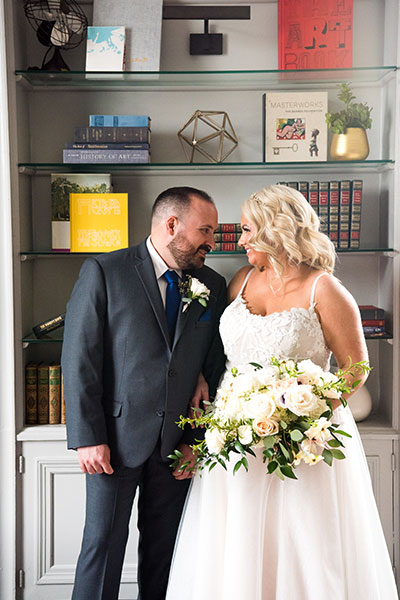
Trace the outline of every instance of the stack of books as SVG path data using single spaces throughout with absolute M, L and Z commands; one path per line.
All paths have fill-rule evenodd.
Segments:
M 278 182 L 299 190 L 311 205 L 319 217 L 321 224 L 321 231 L 329 237 L 336 248 L 343 249 L 360 249 L 361 210 L 363 183 L 362 179 L 361 180 L 310 181 Z
M 134 164 L 151 162 L 150 144 L 151 126 L 151 118 L 146 115 L 129 115 L 125 116 L 115 115 L 89 115 L 89 127 L 75 127 L 74 142 L 66 144 L 63 153 L 63 163 L 101 164 L 111 164 L 115 163 Z
M 65 423 L 65 408 L 64 395 L 61 372 L 61 368 L 59 364 L 37 363 L 29 362 L 25 368 L 25 423 L 29 425 L 56 424 Z
M 223 252 L 244 252 L 244 248 L 238 245 L 238 241 L 241 235 L 241 223 L 219 223 L 217 229 L 215 233 L 215 238 L 216 246 L 213 251 L 214 253 Z
M 386 330 L 385 319 L 385 312 L 383 308 L 380 308 L 373 305 L 360 305 L 359 308 L 361 316 L 363 329 L 365 335 L 368 335 L 368 337 L 380 337 L 384 336 L 388 334 Z

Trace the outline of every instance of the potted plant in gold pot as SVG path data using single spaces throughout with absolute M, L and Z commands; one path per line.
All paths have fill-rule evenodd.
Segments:
M 332 113 L 330 112 L 326 113 L 326 122 L 333 135 L 330 150 L 330 155 L 333 160 L 362 160 L 366 159 L 369 153 L 369 147 L 367 135 L 365 130 L 371 128 L 372 120 L 370 116 L 372 109 L 367 104 L 354 102 L 355 98 L 350 87 L 346 82 L 339 85 L 340 90 L 337 97 L 345 104 L 345 108 L 338 112 Z

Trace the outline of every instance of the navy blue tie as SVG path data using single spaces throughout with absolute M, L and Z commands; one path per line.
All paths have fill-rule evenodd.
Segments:
M 181 296 L 178 285 L 179 277 L 177 273 L 173 270 L 167 270 L 163 276 L 167 280 L 166 299 L 166 306 L 165 306 L 167 321 L 171 342 L 171 344 L 174 338 L 176 324 L 179 308 L 181 301 Z

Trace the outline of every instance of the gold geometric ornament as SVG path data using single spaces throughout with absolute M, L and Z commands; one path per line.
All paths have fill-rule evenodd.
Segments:
M 231 154 L 238 144 L 238 140 L 229 117 L 227 113 L 223 111 L 204 111 L 196 110 L 184 126 L 178 132 L 178 136 L 182 145 L 185 155 L 191 164 L 197 151 L 211 162 L 218 163 L 222 162 Z

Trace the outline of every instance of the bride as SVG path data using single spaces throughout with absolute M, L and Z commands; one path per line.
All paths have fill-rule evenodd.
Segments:
M 310 600 L 317 597 L 326 600 L 393 600 L 398 598 L 389 557 L 374 498 L 368 469 L 360 438 L 349 407 L 343 408 L 337 399 L 334 421 L 353 436 L 345 441 L 346 460 L 334 462 L 332 468 L 323 462 L 311 466 L 303 463 L 295 469 L 298 480 L 280 480 L 276 475 L 267 475 L 260 450 L 256 458 L 249 456 L 249 473 L 241 469 L 234 475 L 219 467 L 194 477 L 182 520 L 169 580 L 166 600 Z M 319 231 L 319 219 L 299 191 L 276 184 L 250 196 L 243 206 L 241 245 L 245 248 L 250 266 L 238 271 L 229 287 L 230 302 L 221 319 L 220 330 L 227 357 L 227 373 L 233 367 L 253 362 L 267 364 L 272 356 L 282 359 L 309 359 L 327 370 L 332 352 L 340 368 L 368 358 L 357 304 L 350 294 L 333 275 L 335 252 L 330 240 Z

